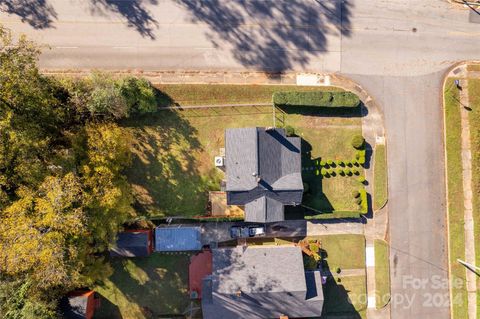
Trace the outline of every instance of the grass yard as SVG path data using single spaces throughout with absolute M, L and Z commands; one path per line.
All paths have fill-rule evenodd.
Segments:
M 381 240 L 374 240 L 375 258 L 375 278 L 376 300 L 376 305 L 377 309 L 385 307 L 388 303 L 390 299 L 390 284 L 389 251 L 388 242 Z
M 464 240 L 465 236 L 464 229 L 463 192 L 461 158 L 461 125 L 459 99 L 459 94 L 454 84 L 454 79 L 448 79 L 445 88 L 444 96 L 445 102 L 445 120 L 447 159 L 448 210 L 450 239 L 449 243 L 451 276 L 451 281 L 457 278 L 465 283 L 465 268 L 456 261 L 458 258 L 463 260 L 465 256 L 465 247 Z M 453 318 L 467 318 L 467 296 L 466 285 L 459 287 L 452 287 L 452 304 Z
M 473 210 L 474 226 L 476 258 L 476 265 L 480 265 L 480 243 L 477 244 L 480 237 L 480 202 L 479 198 L 480 192 L 480 116 L 480 79 L 470 79 L 468 84 L 469 90 L 469 101 L 471 110 L 469 114 L 470 131 L 471 136 L 472 166 L 472 174 Z M 477 316 L 480 316 L 480 294 L 477 294 Z M 478 71 L 480 71 L 480 65 L 475 65 L 478 67 Z M 477 287 L 479 283 L 477 278 Z
M 374 152 L 374 184 L 373 207 L 375 211 L 381 208 L 386 204 L 388 197 L 387 172 L 386 150 L 385 145 L 376 145 Z
M 134 137 L 132 148 L 134 155 L 133 166 L 126 172 L 134 191 L 137 212 L 148 217 L 181 216 L 191 217 L 204 214 L 207 202 L 207 191 L 219 189 L 224 174 L 213 166 L 213 157 L 220 154 L 220 148 L 224 147 L 224 132 L 226 128 L 261 126 L 273 126 L 273 117 L 272 106 L 252 107 L 241 107 L 173 110 L 163 110 L 151 115 L 129 119 L 122 123 L 122 127 Z M 360 110 L 351 110 L 349 115 L 336 116 L 318 109 L 304 108 L 289 108 L 284 110 L 277 109 L 275 113 L 276 125 L 280 127 L 287 125 L 294 127 L 295 133 L 303 138 L 305 142 L 302 148 L 309 160 L 321 158 L 336 159 L 354 159 L 355 151 L 350 144 L 352 136 L 361 133 L 361 123 Z M 280 90 L 291 90 L 298 87 L 282 86 L 186 85 L 160 85 L 160 89 L 177 103 L 186 103 L 198 98 L 199 104 L 208 104 L 261 102 L 270 101 L 272 92 Z M 360 187 L 354 178 L 332 178 L 313 181 L 317 190 L 320 182 L 325 195 L 319 194 L 320 200 L 316 199 L 313 205 L 330 203 L 334 209 L 347 209 L 355 203 L 351 194 Z M 345 194 L 345 199 L 338 195 Z
M 344 277 L 340 278 L 336 277 L 328 280 L 324 287 L 324 298 L 323 316 L 338 316 L 344 318 L 366 318 L 367 297 L 366 284 L 366 276 L 352 276 L 350 277 Z
M 112 319 L 119 318 L 150 318 L 162 316 L 170 316 L 183 313 L 190 305 L 188 290 L 188 275 L 189 255 L 182 254 L 170 255 L 154 253 L 150 257 L 130 259 L 113 259 L 111 263 L 114 271 L 113 275 L 101 286 L 94 288 L 103 298 L 100 309 L 96 313 L 95 317 Z
M 310 236 L 306 238 L 312 240 L 319 239 L 321 242 L 321 248 L 326 251 L 327 255 L 326 259 L 330 269 L 334 272 L 336 268 L 345 269 L 365 269 L 365 236 L 358 234 L 345 234 L 343 235 Z
M 320 89 L 318 87 L 306 86 L 289 86 L 267 85 L 235 85 L 213 84 L 158 84 L 154 86 L 165 94 L 173 102 L 180 106 L 193 105 L 210 105 L 233 104 L 256 103 L 268 103 L 272 102 L 272 94 L 277 91 L 315 91 Z M 321 89 L 327 91 L 343 91 L 335 87 L 322 87 Z

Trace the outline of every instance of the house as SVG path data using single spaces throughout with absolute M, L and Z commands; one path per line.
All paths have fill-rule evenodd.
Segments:
M 199 251 L 202 249 L 201 236 L 201 232 L 200 227 L 173 227 L 157 227 L 155 230 L 155 251 L 160 252 L 183 251 Z
M 274 222 L 284 220 L 284 205 L 301 205 L 303 193 L 303 184 L 301 174 L 301 139 L 297 137 L 287 137 L 284 129 L 280 128 L 241 128 L 227 129 L 225 133 L 225 156 L 227 205 L 245 205 L 245 222 Z
M 66 296 L 60 300 L 59 308 L 63 315 L 63 318 L 70 319 L 92 319 L 95 311 L 100 305 L 99 299 L 96 295 L 94 291 L 90 290 L 79 290 L 70 293 Z
M 153 237 L 152 230 L 148 229 L 149 230 L 127 230 L 118 234 L 117 240 L 114 246 L 110 250 L 110 255 L 113 257 L 146 257 L 150 255 L 153 251 Z
M 250 318 L 278 318 L 285 315 L 290 318 L 321 317 L 324 298 L 320 271 L 305 271 L 301 249 L 295 246 L 238 246 L 233 248 L 220 248 L 212 250 L 212 274 L 204 278 L 202 285 L 202 310 L 204 318 L 209 319 Z

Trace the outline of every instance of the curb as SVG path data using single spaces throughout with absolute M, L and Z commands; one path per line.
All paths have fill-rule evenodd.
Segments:
M 448 170 L 447 155 L 446 142 L 447 138 L 446 134 L 445 99 L 445 88 L 447 80 L 453 73 L 456 69 L 468 63 L 468 61 L 462 61 L 456 63 L 447 70 L 444 74 L 442 85 L 442 90 L 441 95 L 442 103 L 443 133 L 443 137 L 444 163 L 444 176 L 445 184 L 446 216 L 447 245 L 448 248 L 447 250 L 448 262 L 447 260 L 448 268 L 449 285 L 450 313 L 450 317 L 453 318 L 453 308 L 451 303 L 453 298 L 453 294 L 451 284 L 450 284 L 452 280 L 451 265 L 450 232 L 449 210 L 448 181 Z

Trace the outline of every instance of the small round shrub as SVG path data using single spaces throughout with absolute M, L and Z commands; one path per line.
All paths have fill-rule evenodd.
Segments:
M 320 166 L 325 166 L 327 164 L 326 161 L 322 160 L 320 162 Z
M 303 191 L 304 193 L 308 193 L 310 189 L 309 184 L 305 182 L 303 182 L 303 186 L 304 190 Z
M 344 163 L 343 162 L 342 160 L 337 160 L 334 162 L 338 165 L 336 166 L 340 166 Z
M 336 269 L 336 273 L 339 274 L 341 273 L 341 270 L 338 266 Z
M 353 164 L 353 166 L 357 167 L 361 166 L 360 165 L 358 161 L 354 161 Z
M 360 157 L 358 161 L 358 162 L 360 165 L 364 165 L 366 160 L 365 161 L 365 157 Z
M 329 171 L 329 174 L 333 177 L 337 176 L 336 175 L 335 169 L 334 171 L 333 169 Z
M 360 183 L 364 184 L 366 181 L 365 177 L 363 176 L 359 176 L 361 177 L 357 177 L 359 178 L 357 179 Z
M 321 171 L 321 175 L 324 176 L 328 173 L 326 169 L 324 168 L 322 168 Z
M 358 198 L 360 196 L 360 192 L 356 191 L 353 191 L 352 194 L 354 198 Z
M 286 126 L 285 127 L 286 135 L 289 136 L 293 136 L 295 133 L 295 131 L 293 127 L 289 125 L 288 125 Z
M 357 169 L 353 169 L 352 171 L 354 175 L 358 176 L 360 173 Z
M 351 141 L 352 146 L 356 149 L 361 149 L 363 148 L 365 144 L 365 140 L 363 136 L 361 135 L 355 135 L 352 139 L 352 143 Z
M 352 174 L 351 170 L 348 168 L 346 169 L 345 170 L 345 174 L 349 176 L 353 175 Z
M 342 170 L 338 173 L 342 176 L 345 176 L 345 172 L 346 171 Z

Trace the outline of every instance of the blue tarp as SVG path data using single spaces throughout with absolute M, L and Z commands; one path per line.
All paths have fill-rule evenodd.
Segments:
M 201 250 L 202 246 L 200 236 L 201 236 L 200 227 L 157 227 L 155 230 L 155 251 L 161 252 L 166 251 L 194 251 Z

